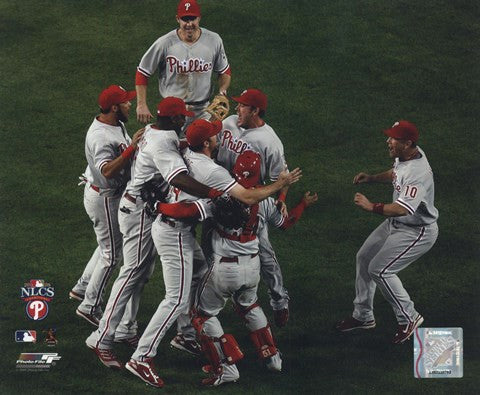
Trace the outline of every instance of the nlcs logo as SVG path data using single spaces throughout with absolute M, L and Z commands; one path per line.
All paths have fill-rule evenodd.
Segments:
M 43 320 L 48 314 L 48 303 L 53 299 L 54 293 L 54 288 L 50 284 L 46 283 L 42 280 L 32 279 L 29 283 L 25 283 L 21 290 L 21 299 L 27 303 L 26 308 L 26 313 L 29 318 L 33 320 Z

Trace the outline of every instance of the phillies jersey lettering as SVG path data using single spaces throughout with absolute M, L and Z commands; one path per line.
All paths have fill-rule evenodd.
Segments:
M 179 140 L 175 130 L 160 130 L 152 128 L 152 125 L 147 125 L 142 139 L 139 144 L 138 153 L 132 166 L 132 178 L 126 189 L 129 194 L 133 196 L 139 196 L 142 188 L 145 183 L 153 179 L 159 179 L 163 178 L 168 183 L 177 175 L 183 172 L 188 172 L 185 164 L 179 152 Z M 165 183 L 165 189 L 169 185 Z
M 203 59 L 199 58 L 180 60 L 174 56 L 167 56 L 166 60 L 167 62 L 167 67 L 170 73 L 184 74 L 189 73 L 196 72 L 205 73 L 209 71 L 213 68 L 212 62 L 208 62 Z
M 397 217 L 394 220 L 409 225 L 427 225 L 436 221 L 438 217 L 438 211 L 434 205 L 434 186 L 433 173 L 425 154 L 419 147 L 418 149 L 422 157 L 402 162 L 397 157 L 394 162 L 392 183 L 393 187 L 393 201 L 399 204 L 403 207 L 408 210 L 409 215 Z
M 265 183 L 269 179 L 273 181 L 277 180 L 279 175 L 284 170 L 288 168 L 285 160 L 283 144 L 276 134 L 274 130 L 266 123 L 258 128 L 244 129 L 237 126 L 238 115 L 233 115 L 223 120 L 223 128 L 217 137 L 219 142 L 218 149 L 217 162 L 230 171 L 232 171 L 238 156 L 244 151 L 248 149 L 258 153 L 261 157 L 261 177 L 260 182 Z
M 124 125 L 120 121 L 120 126 L 113 126 L 99 121 L 95 118 L 88 130 L 85 141 L 85 153 L 88 165 L 85 174 L 89 183 L 94 185 L 99 188 L 102 196 L 111 196 L 117 194 L 120 190 L 124 188 L 130 178 L 130 170 L 128 166 L 120 171 L 117 175 L 108 179 L 102 175 L 102 169 L 104 165 L 118 157 L 127 147 L 132 142 L 126 131 Z
M 221 37 L 216 33 L 201 27 L 201 34 L 198 40 L 191 45 L 181 41 L 175 29 L 156 40 L 143 56 L 137 69 L 142 74 L 149 78 L 158 70 L 160 96 L 165 97 L 172 96 L 181 98 L 186 102 L 192 102 L 208 100 L 211 90 L 212 73 L 221 74 L 228 70 L 229 66 Z
M 244 141 L 238 138 L 234 137 L 232 132 L 229 130 L 224 130 L 222 139 L 221 140 L 221 147 L 228 150 L 233 152 L 239 155 L 246 150 L 252 150 L 251 145 Z

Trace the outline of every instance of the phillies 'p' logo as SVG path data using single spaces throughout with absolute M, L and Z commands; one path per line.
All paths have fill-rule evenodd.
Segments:
M 185 2 L 185 8 L 187 12 L 188 10 L 191 6 L 191 4 L 187 2 L 186 4 Z
M 46 302 L 39 300 L 34 300 L 29 302 L 26 306 L 26 312 L 29 318 L 33 320 L 42 320 L 47 316 L 48 312 L 48 305 Z
M 43 280 L 33 279 L 21 286 L 20 293 L 20 298 L 26 303 L 26 313 L 29 318 L 36 321 L 42 320 L 47 316 L 49 311 L 48 302 L 51 302 L 55 294 L 55 291 L 53 286 Z

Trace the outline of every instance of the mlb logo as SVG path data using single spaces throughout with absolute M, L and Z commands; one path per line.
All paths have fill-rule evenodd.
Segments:
M 17 330 L 15 333 L 15 341 L 17 342 L 36 343 L 37 335 L 35 330 Z
M 45 284 L 44 280 L 35 279 L 31 279 L 29 283 L 32 288 L 41 287 L 45 286 Z

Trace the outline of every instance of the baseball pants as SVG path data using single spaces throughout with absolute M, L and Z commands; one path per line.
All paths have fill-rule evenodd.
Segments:
M 281 310 L 288 307 L 289 297 L 287 289 L 284 287 L 282 271 L 272 246 L 269 239 L 267 223 L 264 226 L 259 228 L 257 234 L 259 241 L 259 250 L 261 266 L 261 277 L 263 281 L 267 286 L 270 297 L 270 303 L 274 311 L 275 310 Z
M 101 196 L 86 183 L 84 194 L 84 205 L 87 213 L 92 221 L 99 248 L 99 258 L 92 273 L 86 289 L 84 299 L 77 309 L 87 314 L 94 314 L 100 306 L 102 299 L 102 295 L 109 279 L 118 263 L 122 258 L 122 236 L 119 228 L 118 219 L 118 210 L 120 197 L 113 197 Z
M 268 326 L 268 321 L 260 305 L 249 309 L 257 300 L 257 291 L 260 278 L 260 261 L 258 255 L 253 258 L 249 255 L 237 257 L 238 262 L 222 262 L 222 257 L 213 253 L 213 264 L 205 276 L 198 294 L 196 305 L 198 311 L 211 317 L 204 323 L 203 330 L 208 337 L 220 338 L 225 333 L 217 316 L 224 307 L 228 298 L 232 299 L 233 303 L 248 311 L 243 318 L 250 333 Z M 223 374 L 237 378 L 239 374 L 236 365 L 229 365 L 222 362 Z M 217 346 L 219 354 L 223 356 L 223 351 Z
M 90 335 L 88 341 L 91 345 L 95 340 L 97 348 L 112 348 L 114 339 L 118 340 L 131 337 L 137 334 L 137 325 L 136 318 L 139 306 L 141 294 L 146 283 L 153 273 L 156 250 L 151 235 L 152 221 L 143 208 L 144 204 L 140 197 L 135 204 L 124 197 L 120 200 L 119 221 L 120 229 L 123 234 L 123 244 L 124 262 L 114 283 L 102 318 L 99 324 L 99 328 Z
M 402 270 L 418 259 L 432 247 L 438 237 L 438 227 L 436 223 L 424 226 L 408 226 L 390 218 L 380 224 L 370 235 L 357 253 L 356 266 L 356 296 L 354 300 L 354 308 L 353 317 L 361 321 L 369 321 L 374 319 L 373 308 L 373 303 L 375 291 L 378 286 L 386 300 L 391 304 L 399 325 L 403 325 L 413 322 L 419 313 L 414 309 L 414 304 L 397 275 Z
M 84 295 L 92 274 L 98 261 L 100 257 L 100 247 L 97 246 L 89 261 L 86 266 L 81 276 L 75 285 L 72 290 L 78 294 Z
M 199 279 L 206 271 L 206 263 L 194 235 L 191 230 L 192 225 L 187 225 L 179 221 L 170 221 L 166 223 L 162 221 L 159 215 L 152 225 L 152 236 L 162 264 L 163 277 L 165 286 L 165 296 L 152 317 L 139 341 L 138 347 L 131 357 L 136 360 L 143 361 L 156 355 L 159 344 L 170 327 L 181 314 L 188 314 L 191 303 L 191 296 L 192 278 Z M 202 260 L 194 264 L 194 256 L 201 256 Z

